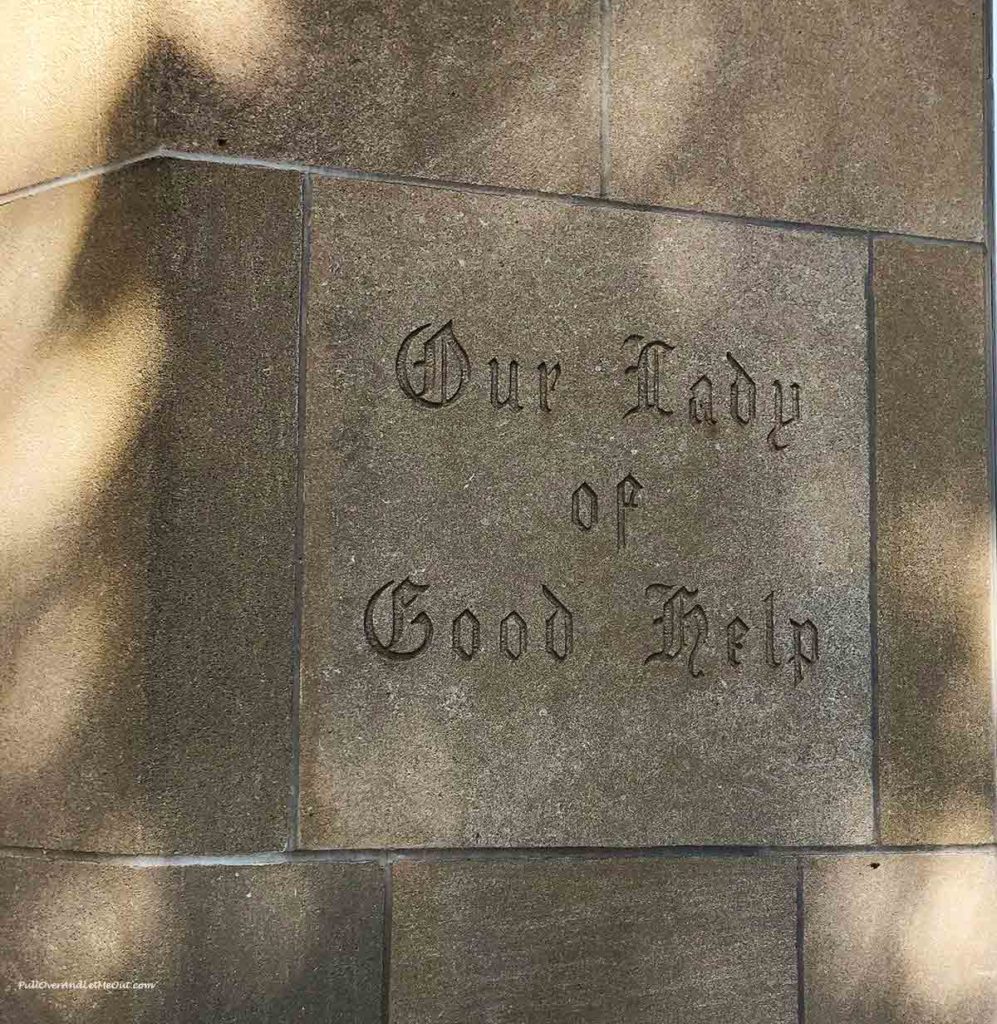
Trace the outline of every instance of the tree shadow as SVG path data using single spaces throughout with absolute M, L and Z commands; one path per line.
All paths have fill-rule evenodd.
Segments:
M 52 284 L 4 298 L 4 322 L 21 334 L 16 363 L 2 383 L 12 397 L 3 430 L 23 456 L 10 489 L 30 508 L 33 480 L 54 463 L 77 489 L 43 491 L 34 513 L 17 522 L 31 544 L 5 546 L 2 578 L 5 741 L 3 756 L 17 767 L 0 781 L 4 841 L 11 844 L 133 852 L 210 852 L 279 848 L 284 844 L 290 709 L 293 510 L 293 359 L 298 277 L 297 178 L 273 173 L 155 163 L 22 201 L 0 214 L 0 225 L 13 224 L 10 250 L 28 255 L 32 240 L 49 237 L 34 258 Z M 578 95 L 539 109 L 550 84 L 474 77 L 488 53 L 510 51 L 506 65 L 530 78 L 529 6 L 483 33 L 473 25 L 467 55 L 448 54 L 458 80 L 473 83 L 448 105 L 453 78 L 442 69 L 429 77 L 389 74 L 386 39 L 425 38 L 424 9 L 402 3 L 387 35 L 372 8 L 357 4 L 344 14 L 303 3 L 286 10 L 291 40 L 303 41 L 300 67 L 272 67 L 252 90 L 210 75 L 198 56 L 174 38 L 159 37 L 113 105 L 97 163 L 146 148 L 149 137 L 141 123 L 150 94 L 163 94 L 162 139 L 220 152 L 586 193 L 597 179 L 597 88 L 583 75 L 576 88 L 592 112 L 567 149 L 536 159 L 552 124 L 567 115 L 580 126 Z M 170 899 L 156 909 L 164 948 L 196 950 L 198 962 L 210 962 L 214 942 L 191 904 Z M 337 95 L 308 91 L 297 121 L 288 114 L 323 61 L 348 64 Z M 576 61 L 587 14 L 559 30 L 547 25 L 553 61 Z M 650 232 L 635 231 L 620 259 L 654 270 Z M 890 986 L 876 997 L 877 1020 L 903 1020 L 907 997 Z M 45 156 L 11 183 L 67 170 L 63 156 Z M 903 898 L 931 913 L 928 882 L 915 876 Z M 308 957 L 280 983 L 288 994 L 299 991 Z M 953 650 L 976 648 L 977 635 L 960 638 L 954 621 L 949 638 Z M 922 614 L 918 591 L 901 596 L 907 618 Z M 940 770 L 936 804 L 945 806 L 952 776 Z M 511 136 L 500 128 L 508 107 L 521 112 Z M 723 52 L 701 76 L 722 82 Z M 61 904 L 76 883 L 47 897 L 49 906 Z M 632 969 L 639 970 L 644 950 L 631 944 Z M 951 782 L 952 802 L 961 805 L 963 784 Z M 118 898 L 137 908 L 146 898 L 125 893 Z M 410 90 L 412 80 L 429 83 L 428 95 Z M 377 118 L 397 99 L 387 127 Z M 719 296 L 736 277 L 715 284 Z

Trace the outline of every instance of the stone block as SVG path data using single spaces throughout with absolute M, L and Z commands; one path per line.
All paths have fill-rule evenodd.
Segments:
M 548 860 L 394 863 L 390 1015 L 393 1024 L 461 1024 L 483 1020 L 495 1024 L 655 1024 L 676 1019 L 691 1024 L 795 1024 L 797 1005 L 795 937 L 795 868 L 791 860 L 710 859 L 706 858 L 581 860 Z
M 204 1021 L 268 1022 L 291 1019 L 307 1024 L 374 1024 L 381 1020 L 382 868 L 373 864 L 301 864 L 135 867 L 105 862 L 55 861 L 6 857 L 0 861 L 0 956 L 0 1013 L 6 1020 L 74 1024 L 199 1024 Z M 82 983 L 120 983 L 130 987 L 48 987 Z
M 989 441 L 986 356 L 986 264 L 983 252 L 970 248 L 915 244 L 885 238 L 874 243 L 876 385 L 877 548 L 881 815 L 883 840 L 893 844 L 987 842 L 993 839 L 994 766 L 991 697 L 991 535 L 993 527 L 987 460 Z
M 299 180 L 296 175 L 158 161 L 21 200 L 0 209 L 0 243 L 8 257 L 0 284 L 0 320 L 11 332 L 0 383 L 5 408 L 0 445 L 0 679 L 0 839 L 4 844 L 128 852 L 227 852 L 283 848 L 287 834 L 292 656 L 294 508 L 294 361 L 298 315 Z
M 927 854 L 873 854 L 815 858 L 805 873 L 805 948 L 806 1022 L 813 1024 L 989 1024 L 997 1013 L 997 868 L 992 851 Z
M 624 199 L 763 218 L 880 229 L 971 240 L 984 237 L 984 6 L 977 0 L 938 3 L 934 0 L 870 0 L 853 4 L 776 0 L 614 0 L 612 15 L 611 93 L 611 195 Z
M 302 833 L 306 846 L 624 845 L 867 842 L 872 836 L 865 241 L 681 217 L 377 184 L 320 180 L 315 183 L 308 316 L 302 739 Z

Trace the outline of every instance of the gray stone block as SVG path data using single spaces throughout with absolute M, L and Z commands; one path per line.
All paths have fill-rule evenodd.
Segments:
M 69 1024 L 198 1024 L 205 1021 L 267 1024 L 287 1020 L 321 1024 L 374 1024 L 381 1020 L 382 868 L 371 864 L 287 864 L 256 866 L 131 867 L 112 864 L 9 858 L 0 859 L 0 1016 L 9 1021 Z M 140 983 L 151 988 L 50 988 L 38 983 Z
M 0 674 L 4 696 L 0 721 L 0 842 L 13 845 L 142 852 L 280 850 L 286 841 L 291 705 L 294 502 L 293 368 L 298 303 L 299 179 L 289 174 L 157 162 L 20 201 L 0 210 L 0 243 L 11 260 L 0 291 L 0 319 L 14 338 L 3 369 L 4 406 L 1 473 L 5 527 L 0 536 Z
M 306 527 L 302 726 L 302 834 L 306 846 L 618 845 L 863 842 L 871 839 L 868 471 L 864 241 L 688 218 L 375 184 L 318 180 L 315 185 L 307 364 Z
M 889 843 L 975 843 L 993 840 L 994 765 L 991 695 L 991 536 L 993 525 L 987 466 L 989 430 L 986 385 L 986 260 L 983 252 L 967 248 L 915 245 L 896 240 L 878 240 L 874 252 L 877 420 L 878 596 L 881 814 L 883 840 Z
M 989 1024 L 997 1014 L 997 869 L 992 850 L 978 852 L 908 855 L 876 854 L 815 858 L 805 871 L 805 941 L 806 1022 L 813 1024 Z
M 796 1024 L 795 871 L 792 861 L 736 859 L 634 859 L 602 860 L 535 860 L 420 863 L 402 860 L 394 864 L 390 1004 L 392 1024 L 541 1024 L 653 1024 L 672 1019 L 690 1024 Z
M 430 4 L 396 0 L 375 4 L 330 5 L 323 0 L 290 0 L 261 27 L 258 21 L 228 41 L 246 71 L 223 82 L 199 55 L 207 49 L 195 24 L 187 38 L 174 39 L 162 61 L 157 131 L 166 145 L 181 148 L 564 192 L 593 194 L 599 189 L 600 5 L 592 0 L 447 0 Z
M 976 0 L 939 3 L 934 0 L 870 0 L 855 4 L 758 0 L 614 0 L 611 69 L 611 194 L 625 199 L 750 216 L 839 225 L 866 226 L 936 236 L 980 240 L 984 226 L 984 7 Z
M 0 47 L 0 194 L 133 156 L 155 147 L 156 63 L 153 56 L 157 0 L 89 0 L 85 3 L 64 3 L 57 0 L 12 0 L 4 6 L 4 27 Z

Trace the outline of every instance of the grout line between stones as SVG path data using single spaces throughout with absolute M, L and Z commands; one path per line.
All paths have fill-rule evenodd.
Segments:
M 950 245 L 983 249 L 984 243 L 973 240 L 930 236 L 856 227 L 824 225 L 798 221 L 784 221 L 693 209 L 632 202 L 616 198 L 576 195 L 486 184 L 306 164 L 302 163 L 166 149 L 160 149 L 154 156 L 161 158 L 308 173 L 314 177 L 388 184 L 509 198 L 533 199 L 595 209 L 614 209 L 670 216 L 698 218 L 716 222 L 742 224 L 778 230 L 825 234 L 837 237 L 844 236 L 864 239 L 869 236 L 895 238 L 928 245 Z
M 112 163 L 93 167 L 25 186 L 0 194 L 0 206 L 68 185 L 73 184 L 120 170 L 141 162 L 157 158 L 161 155 L 161 149 L 156 148 L 135 156 Z
M 797 858 L 796 865 L 796 917 L 795 940 L 797 983 L 797 1024 L 805 1024 L 805 1012 L 806 1002 L 804 950 L 805 928 L 804 877 L 804 863 L 802 858 Z
M 867 332 L 867 408 L 869 460 L 869 598 L 870 646 L 870 725 L 871 747 L 871 781 L 874 843 L 881 843 L 879 689 L 878 583 L 878 538 L 877 523 L 878 509 L 877 478 L 877 417 L 875 307 L 874 250 L 874 237 L 870 234 L 867 241 L 867 268 L 865 286 Z
M 984 94 L 985 122 L 985 225 L 987 284 L 985 291 L 987 334 L 986 357 L 986 372 L 989 436 L 989 457 L 987 461 L 991 516 L 990 529 L 990 636 L 991 752 L 993 771 L 993 836 L 997 839 L 997 397 L 994 390 L 997 385 L 997 334 L 995 330 L 995 309 L 997 305 L 997 269 L 994 252 L 997 228 L 995 188 L 995 168 L 997 137 L 995 122 L 997 115 L 997 99 L 995 95 L 993 69 L 995 42 L 997 35 L 997 13 L 992 0 L 984 0 L 985 19 L 984 48 L 985 89 Z
M 187 866 L 242 866 L 309 863 L 368 863 L 384 865 L 398 861 L 445 862 L 536 860 L 609 860 L 632 859 L 663 860 L 703 859 L 799 859 L 803 857 L 822 857 L 833 858 L 902 855 L 933 856 L 956 856 L 976 853 L 997 856 L 997 843 L 921 846 L 690 846 L 615 848 L 608 847 L 408 848 L 266 851 L 229 854 L 197 854 L 139 855 L 23 847 L 0 847 L 0 859 L 29 859 L 45 861 L 89 862 L 139 868 Z
M 393 909 L 392 878 L 392 858 L 386 852 L 383 856 L 383 900 L 382 923 L 382 995 L 381 1010 L 382 1024 L 389 1024 L 390 1018 L 390 986 L 391 964 L 392 914 Z
M 305 396 L 307 309 L 311 239 L 311 177 L 306 172 L 301 179 L 300 203 L 299 296 L 297 343 L 295 362 L 295 478 L 296 484 L 294 541 L 292 646 L 293 654 L 291 702 L 291 736 L 287 851 L 295 850 L 299 843 L 300 821 L 300 711 L 304 554 L 304 488 Z
M 608 196 L 610 186 L 611 166 L 611 137 L 610 132 L 611 116 L 611 86 L 610 71 L 612 33 L 612 15 L 611 0 L 600 0 L 600 196 L 604 198 Z

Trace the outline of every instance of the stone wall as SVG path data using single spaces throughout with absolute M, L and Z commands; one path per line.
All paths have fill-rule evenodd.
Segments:
M 0 1018 L 15 1021 L 266 1021 L 563 1024 L 990 1024 L 997 1013 L 997 863 L 994 836 L 992 382 L 988 177 L 989 11 L 977 2 L 790 0 L 353 1 L 15 3 L 0 50 L 5 100 L 0 214 Z

